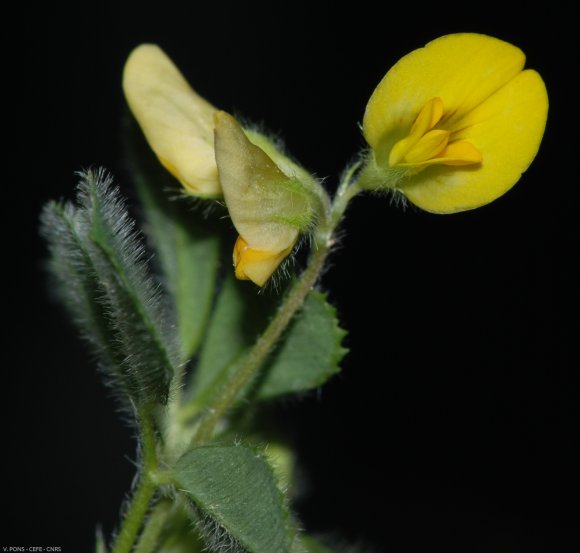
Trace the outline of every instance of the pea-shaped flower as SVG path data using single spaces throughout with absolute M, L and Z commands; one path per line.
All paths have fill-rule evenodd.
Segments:
M 525 57 L 522 51 L 509 43 L 484 35 L 464 33 L 443 36 L 408 54 L 393 66 L 376 88 L 368 103 L 363 122 L 363 133 L 373 152 L 361 177 L 361 185 L 369 187 L 387 187 L 400 191 L 413 203 L 425 210 L 436 213 L 449 213 L 472 209 L 488 203 L 507 192 L 519 179 L 536 155 L 544 132 L 548 106 L 546 89 L 540 75 L 532 70 L 523 70 Z

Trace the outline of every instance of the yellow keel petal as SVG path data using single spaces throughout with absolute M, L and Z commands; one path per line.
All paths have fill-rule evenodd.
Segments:
M 233 259 L 235 270 L 235 276 L 240 280 L 250 280 L 259 286 L 263 286 L 285 258 L 290 254 L 294 244 L 279 252 L 270 252 L 252 249 L 248 245 L 243 238 L 239 236 L 234 247 Z

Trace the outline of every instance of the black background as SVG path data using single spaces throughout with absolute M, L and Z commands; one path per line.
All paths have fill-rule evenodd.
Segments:
M 388 68 L 405 53 L 444 33 L 468 31 L 491 34 L 520 46 L 546 81 L 551 103 L 547 130 L 539 156 L 519 184 L 505 196 L 481 210 L 445 217 L 394 208 L 384 198 L 357 198 L 344 225 L 345 237 L 323 282 L 350 333 L 347 343 L 351 349 L 342 374 L 317 394 L 281 405 L 276 411 L 299 445 L 303 493 L 296 507 L 307 530 L 337 535 L 346 542 L 367 544 L 370 551 L 576 551 L 579 525 L 578 292 L 578 210 L 577 91 L 570 80 L 578 66 L 577 13 L 571 2 L 533 8 L 522 2 L 448 4 L 354 2 L 347 10 L 331 2 L 255 3 L 164 2 L 155 5 L 92 3 L 40 13 L 27 6 L 28 14 L 4 20 L 5 144 L 3 155 L 4 225 L 4 359 L 2 363 L 2 510 L 0 546 L 60 545 L 68 552 L 90 551 L 97 521 L 110 533 L 117 522 L 120 503 L 131 482 L 135 449 L 130 430 L 118 421 L 115 406 L 59 307 L 50 302 L 42 262 L 45 252 L 36 230 L 40 206 L 50 198 L 72 197 L 76 170 L 95 164 L 109 168 L 127 188 L 120 133 L 124 104 L 120 86 L 122 65 L 131 48 L 144 41 L 160 43 L 202 95 L 221 108 L 240 113 L 282 133 L 291 152 L 333 188 L 341 169 L 363 144 L 359 126 L 368 96 Z

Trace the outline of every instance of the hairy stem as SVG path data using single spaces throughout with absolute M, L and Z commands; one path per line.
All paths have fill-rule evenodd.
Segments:
M 194 438 L 194 443 L 201 444 L 209 442 L 218 423 L 236 403 L 247 386 L 257 374 L 266 359 L 273 349 L 322 273 L 325 263 L 334 243 L 333 234 L 350 200 L 360 190 L 356 184 L 350 185 L 357 167 L 346 171 L 335 198 L 319 225 L 313 243 L 313 251 L 307 267 L 285 298 L 277 312 L 246 357 L 243 363 L 234 371 L 209 404 L 206 417 L 202 421 Z
M 156 504 L 146 522 L 146 524 L 135 548 L 135 553 L 152 553 L 157 547 L 160 535 L 164 527 L 171 510 L 169 502 L 163 501 Z
M 195 438 L 196 443 L 205 443 L 209 441 L 217 424 L 233 406 L 241 392 L 256 374 L 258 370 L 274 347 L 295 314 L 302 305 L 308 293 L 317 281 L 329 251 L 329 247 L 319 247 L 312 256 L 308 267 L 286 297 L 282 305 L 243 362 L 227 381 L 208 408 L 208 414 L 201 424 Z
M 151 477 L 152 473 L 157 469 L 158 463 L 156 451 L 156 441 L 153 420 L 149 409 L 145 407 L 139 413 L 141 436 L 141 455 L 143 464 L 140 477 L 124 517 L 123 523 L 117 537 L 111 553 L 129 553 L 133 550 L 133 546 L 153 498 L 157 485 Z

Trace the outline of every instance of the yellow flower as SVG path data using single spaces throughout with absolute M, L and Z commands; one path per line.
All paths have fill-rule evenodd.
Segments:
M 221 193 L 214 153 L 214 140 L 213 117 L 217 110 L 193 90 L 173 63 L 157 45 L 143 44 L 133 50 L 126 63 L 123 76 L 123 89 L 130 108 L 141 127 L 151 147 L 161 162 L 180 182 L 188 193 L 202 197 L 219 197 Z
M 317 201 L 311 177 L 305 180 L 303 172 L 295 170 L 295 166 L 285 158 L 274 161 L 263 149 L 252 143 L 236 120 L 226 112 L 218 112 L 215 117 L 215 153 L 225 200 L 233 223 L 240 236 L 235 244 L 233 256 L 236 277 L 243 280 L 250 280 L 262 287 L 284 259 L 290 254 L 301 232 L 306 231 L 313 221 Z M 270 153 L 275 157 L 281 156 L 274 148 Z
M 375 187 L 379 184 L 399 190 L 413 203 L 425 210 L 436 213 L 451 213 L 475 208 L 490 202 L 507 192 L 519 179 L 536 155 L 544 132 L 548 106 L 546 89 L 540 75 L 532 70 L 523 70 L 525 59 L 523 52 L 509 43 L 484 35 L 466 33 L 443 36 L 408 54 L 392 67 L 374 91 L 368 103 L 363 122 L 363 133 L 374 154 L 361 178 L 361 184 Z

